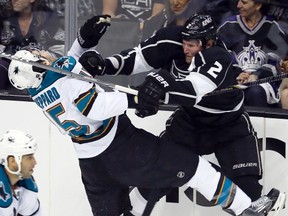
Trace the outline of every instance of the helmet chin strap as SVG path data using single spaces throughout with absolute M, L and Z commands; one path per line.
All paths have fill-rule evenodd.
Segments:
M 13 171 L 7 166 L 5 166 L 8 172 L 14 175 L 17 175 L 19 180 L 22 180 L 23 178 L 23 176 L 21 172 L 21 168 L 19 168 L 19 166 L 17 171 Z
M 18 157 L 14 157 L 16 161 L 18 167 L 17 171 L 12 171 L 8 166 L 8 162 L 6 158 L 6 160 L 5 167 L 9 173 L 14 174 L 12 175 L 17 175 L 19 180 L 22 180 L 23 178 L 23 174 L 21 172 L 21 162 L 22 156 L 16 156 Z

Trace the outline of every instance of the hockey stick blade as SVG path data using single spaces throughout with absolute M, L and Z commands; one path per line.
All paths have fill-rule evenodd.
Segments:
M 39 63 L 27 60 L 22 59 L 20 58 L 16 58 L 9 54 L 6 54 L 2 52 L 1 54 L 0 52 L 0 57 L 25 63 L 41 68 L 47 70 L 64 75 L 69 77 L 78 79 L 83 81 L 95 83 L 103 87 L 107 87 L 118 90 L 122 92 L 134 95 L 138 95 L 138 91 L 137 90 L 122 86 L 111 83 L 105 82 L 98 79 L 93 78 L 83 74 L 77 74 L 70 72 L 57 68 Z M 83 73 L 84 71 L 87 75 L 87 72 L 83 70 Z

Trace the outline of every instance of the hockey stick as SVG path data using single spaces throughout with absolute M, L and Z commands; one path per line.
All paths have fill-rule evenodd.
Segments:
M 221 89 L 213 91 L 205 95 L 205 96 L 209 96 L 218 94 L 225 93 L 228 91 L 237 90 L 242 89 L 243 90 L 248 88 L 251 87 L 266 83 L 275 82 L 279 81 L 283 79 L 288 78 L 288 73 L 281 73 L 274 76 L 270 76 L 265 78 L 262 78 L 252 82 L 248 82 L 243 84 L 238 84 L 230 86 L 226 88 Z
M 1 54 L 0 52 L 0 57 L 12 60 L 15 60 L 23 63 L 27 63 L 34 66 L 38 67 L 42 69 L 48 70 L 64 75 L 69 77 L 78 79 L 84 81 L 95 83 L 101 86 L 106 87 L 107 87 L 118 90 L 122 92 L 134 95 L 135 95 L 139 94 L 137 90 L 115 84 L 102 81 L 98 79 L 93 78 L 83 74 L 77 74 L 70 72 L 57 68 L 39 63 L 14 57 L 12 55 L 8 54 L 6 54 L 2 52 Z M 87 72 L 83 70 L 83 73 L 84 71 L 87 75 Z
M 118 90 L 122 92 L 134 95 L 138 95 L 138 91 L 134 89 L 111 83 L 105 82 L 101 80 L 93 78 L 83 74 L 77 74 L 63 70 L 61 69 L 31 61 L 26 60 L 13 57 L 12 55 L 3 53 L 0 53 L 0 57 L 18 61 L 24 63 L 30 64 L 37 67 L 47 70 L 48 70 L 74 78 L 85 81 L 95 83 L 104 87 L 107 87 Z M 229 91 L 249 88 L 250 87 L 262 84 L 264 83 L 273 82 L 279 81 L 285 78 L 288 78 L 288 73 L 283 73 L 273 76 L 260 79 L 259 79 L 255 81 L 242 84 L 238 84 L 230 86 L 229 87 L 213 91 L 203 96 L 208 96 L 225 93 Z M 83 70 L 83 72 L 87 73 L 87 72 Z

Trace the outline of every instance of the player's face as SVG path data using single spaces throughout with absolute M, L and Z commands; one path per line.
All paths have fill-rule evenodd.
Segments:
M 21 167 L 21 172 L 23 176 L 23 178 L 28 178 L 32 176 L 34 169 L 34 168 L 37 163 L 36 158 L 35 160 L 34 154 L 30 154 L 28 155 L 24 155 L 22 156 Z
M 29 10 L 30 12 L 32 4 L 35 0 L 12 0 L 11 3 L 12 1 L 13 10 L 16 12 L 22 12 L 26 10 Z
M 181 14 L 186 8 L 189 2 L 189 0 L 169 0 L 170 6 L 171 11 L 177 15 Z
M 202 46 L 201 46 L 199 41 L 197 40 L 183 40 L 183 46 L 182 44 L 183 48 L 183 49 L 185 56 L 186 63 L 191 63 L 192 59 L 196 54 L 202 50 Z
M 249 18 L 253 17 L 253 15 L 260 10 L 262 4 L 256 3 L 252 0 L 239 0 L 237 6 L 237 7 L 239 10 L 239 15 L 242 17 Z

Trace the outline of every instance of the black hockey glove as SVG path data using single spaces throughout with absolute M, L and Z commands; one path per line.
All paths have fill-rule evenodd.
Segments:
M 80 45 L 84 48 L 88 48 L 96 46 L 101 38 L 109 27 L 110 26 L 111 16 L 109 15 L 98 15 L 89 19 L 85 22 L 83 26 L 81 26 L 77 33 L 77 38 Z
M 140 117 L 142 118 L 146 118 L 145 117 L 154 115 L 158 112 L 159 106 L 159 102 L 156 106 L 156 104 L 150 104 L 148 103 L 144 100 L 140 100 L 136 106 L 135 114 Z
M 157 73 L 152 72 L 148 74 L 143 84 L 138 87 L 138 105 L 136 106 L 136 110 L 135 114 L 140 117 L 143 118 L 147 116 L 153 115 L 157 113 L 158 112 L 159 104 L 161 99 L 164 99 L 165 93 L 171 90 L 172 86 L 175 81 L 174 79 L 169 72 L 170 71 L 165 70 L 161 70 Z
M 87 50 L 89 51 L 85 51 L 80 57 L 78 61 L 84 68 L 84 69 L 94 77 L 96 75 L 102 75 L 104 74 L 105 66 L 105 62 L 101 55 L 96 51 L 94 50 Z
M 129 94 L 127 94 L 128 106 L 128 108 L 134 108 L 134 110 L 137 106 L 138 105 L 137 96 Z

